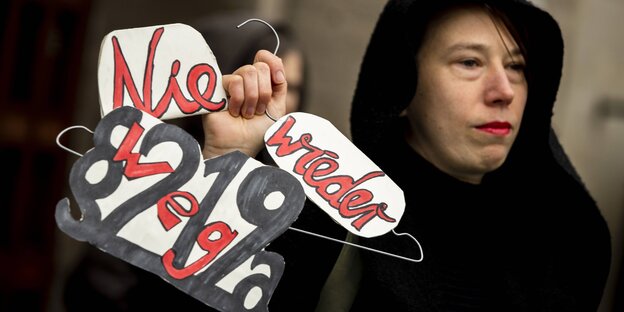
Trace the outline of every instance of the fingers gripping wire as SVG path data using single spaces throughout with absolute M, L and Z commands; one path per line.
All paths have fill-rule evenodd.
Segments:
M 261 19 L 256 18 L 252 18 L 245 21 L 237 26 L 237 28 L 239 28 L 243 26 L 249 22 L 260 22 L 264 24 L 270 28 L 274 34 L 276 38 L 276 45 L 273 54 L 276 55 L 278 51 L 280 45 L 280 41 L 279 36 L 274 28 L 267 22 Z M 267 108 L 265 111 L 265 115 L 270 119 L 276 123 L 277 119 L 270 115 Z
M 269 114 L 268 109 L 265 110 L 265 115 L 270 119 L 275 122 L 278 120 Z

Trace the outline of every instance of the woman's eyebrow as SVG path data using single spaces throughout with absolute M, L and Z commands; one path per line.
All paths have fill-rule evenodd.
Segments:
M 450 46 L 446 49 L 446 53 L 449 54 L 453 52 L 467 50 L 473 50 L 479 52 L 484 52 L 488 49 L 487 48 L 484 44 L 477 43 L 463 42 L 459 42 L 461 43 L 456 43 Z
M 452 45 L 445 49 L 445 54 L 450 54 L 454 52 L 459 51 L 469 50 L 483 53 L 487 53 L 488 48 L 485 44 L 468 42 L 460 42 Z M 516 47 L 509 51 L 510 56 L 515 57 L 522 56 L 521 50 L 517 47 Z

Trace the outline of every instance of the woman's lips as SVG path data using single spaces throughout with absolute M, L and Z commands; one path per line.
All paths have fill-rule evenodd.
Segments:
M 507 122 L 501 122 L 498 121 L 494 122 L 490 122 L 476 127 L 477 129 L 491 134 L 504 136 L 505 135 L 509 134 L 511 130 L 511 124 Z

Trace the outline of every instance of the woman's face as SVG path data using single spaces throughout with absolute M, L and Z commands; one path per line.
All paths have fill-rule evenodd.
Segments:
M 414 98 L 406 110 L 410 126 L 407 138 L 410 145 L 422 156 L 441 170 L 460 180 L 476 184 L 480 183 L 484 174 L 501 167 L 518 133 L 527 97 L 528 88 L 524 73 L 524 60 L 517 45 L 501 22 L 496 22 L 484 10 L 477 8 L 461 8 L 446 13 L 430 25 L 417 58 L 418 66 L 418 83 Z

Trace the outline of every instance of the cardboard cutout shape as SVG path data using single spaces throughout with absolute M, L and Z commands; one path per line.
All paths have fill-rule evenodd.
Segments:
M 384 234 L 396 227 L 404 212 L 405 204 L 402 190 L 388 177 L 377 166 L 337 129 L 328 121 L 315 115 L 304 113 L 292 113 L 281 118 L 269 128 L 264 137 L 267 149 L 278 166 L 292 174 L 303 185 L 306 195 L 337 222 L 354 234 L 365 237 L 372 237 Z
M 166 25 L 112 31 L 105 37 L 101 46 L 98 69 L 98 78 L 101 113 L 103 117 L 114 109 L 124 106 L 131 106 L 144 111 L 160 119 L 167 119 L 191 115 L 208 113 L 225 109 L 227 105 L 225 92 L 221 80 L 222 76 L 214 55 L 200 33 L 188 25 L 180 24 Z
M 158 275 L 176 287 L 208 305 L 223 311 L 266 311 L 268 302 L 283 272 L 284 260 L 279 254 L 263 251 L 270 241 L 282 234 L 297 217 L 303 207 L 305 195 L 300 184 L 288 173 L 278 168 L 266 166 L 238 152 L 202 161 L 199 144 L 188 134 L 178 127 L 163 123 L 144 112 L 131 107 L 122 107 L 112 111 L 101 120 L 94 133 L 95 146 L 72 166 L 69 183 L 73 194 L 82 214 L 81 220 L 74 220 L 70 214 L 68 198 L 61 200 L 56 206 L 56 220 L 60 229 L 77 240 L 87 241 L 104 251 L 135 265 Z

